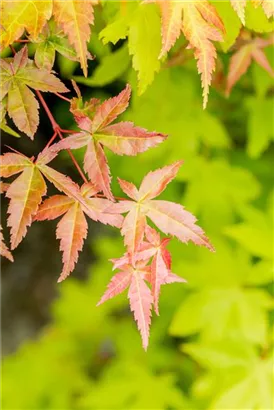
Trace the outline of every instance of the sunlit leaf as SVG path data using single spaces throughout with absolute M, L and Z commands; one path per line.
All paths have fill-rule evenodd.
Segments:
M 33 38 L 37 38 L 47 20 L 51 17 L 52 9 L 52 1 L 48 1 L 32 0 L 28 1 L 16 0 L 11 0 L 7 1 L 1 1 L 1 10 L 2 18 L 0 40 L 2 48 L 6 47 L 11 44 L 22 35 L 25 29 Z
M 60 25 L 68 36 L 70 43 L 75 47 L 85 76 L 87 76 L 87 41 L 89 40 L 91 33 L 90 25 L 94 23 L 93 9 L 93 5 L 97 4 L 98 0 L 91 0 L 81 1 L 69 0 L 65 2 L 61 0 L 53 0 L 53 13 L 56 23 Z

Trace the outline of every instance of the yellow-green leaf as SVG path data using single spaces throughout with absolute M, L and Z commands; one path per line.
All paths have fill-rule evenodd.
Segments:
M 20 0 L 1 0 L 1 30 L 0 39 L 1 49 L 6 47 L 20 37 L 26 29 L 33 39 L 37 38 L 47 20 L 51 17 L 52 9 L 52 0 L 47 0 L 43 1 L 37 0 L 28 0 L 24 1 Z
M 32 139 L 37 129 L 39 121 L 39 117 L 38 112 L 39 105 L 33 93 L 28 88 L 25 84 L 14 82 L 13 86 L 9 92 L 8 97 L 8 102 L 7 106 L 9 115 L 12 119 L 19 130 L 25 133 Z
M 161 48 L 161 39 L 160 18 L 154 5 L 144 4 L 138 7 L 129 28 L 129 39 L 128 41 L 129 51 L 132 56 L 133 67 L 137 71 L 139 83 L 138 88 L 139 94 L 141 94 L 146 90 L 147 86 L 151 84 L 154 78 L 155 73 L 159 71 L 160 67 L 160 62 L 158 58 Z

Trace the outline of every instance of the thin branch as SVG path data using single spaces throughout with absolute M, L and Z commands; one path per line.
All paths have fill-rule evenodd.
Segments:
M 13 42 L 18 43 L 30 43 L 30 40 L 26 39 L 18 39 L 20 40 L 16 40 Z
M 73 130 L 64 129 L 60 128 L 60 131 L 63 133 L 68 134 L 72 134 L 79 133 L 79 131 Z
M 60 128 L 58 124 L 55 120 L 52 114 L 43 97 L 40 91 L 36 90 L 36 93 L 39 99 L 45 110 L 50 121 L 54 131 L 56 131 Z
M 63 139 L 63 137 L 61 129 L 57 122 L 55 120 L 53 116 L 40 91 L 36 90 L 36 93 L 40 101 L 43 106 L 55 132 L 60 138 L 61 139 Z M 80 167 L 70 150 L 67 150 L 67 151 L 73 162 L 78 171 L 85 183 L 89 182 L 88 181 Z M 46 145 L 50 145 L 49 143 Z M 56 137 L 56 135 L 53 136 Z M 50 138 L 53 139 L 53 138 L 54 137 Z
M 88 183 L 88 181 L 86 177 L 80 167 L 77 161 L 72 153 L 70 149 L 65 150 L 67 151 L 73 162 L 78 171 L 85 183 Z M 62 130 L 58 129 L 56 130 L 61 140 L 65 139 L 64 138 L 62 135 L 61 131 Z
M 23 155 L 22 153 L 11 147 L 8 145 L 6 144 L 4 145 L 12 151 L 18 154 Z
M 56 138 L 58 134 L 57 135 L 57 131 L 55 131 L 52 137 L 48 142 L 44 149 L 50 148 L 49 147 Z
M 69 98 L 65 97 L 57 92 L 53 93 L 60 98 L 70 103 L 71 101 Z
M 14 56 L 16 53 L 16 52 L 15 48 L 11 45 L 9 45 L 10 48 Z

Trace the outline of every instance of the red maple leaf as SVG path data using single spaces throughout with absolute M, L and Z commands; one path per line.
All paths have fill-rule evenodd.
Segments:
M 215 71 L 216 49 L 212 41 L 223 41 L 223 34 L 225 30 L 223 23 L 214 6 L 206 0 L 185 1 L 169 0 L 147 0 L 147 2 L 156 2 L 160 8 L 162 19 L 162 49 L 160 54 L 160 58 L 169 51 L 179 37 L 182 30 L 189 43 L 189 48 L 194 49 L 194 55 L 197 61 L 197 65 L 198 71 L 201 76 L 203 91 L 203 107 L 206 107 L 208 99 L 209 89 L 212 79 L 212 73 Z
M 151 310 L 153 302 L 153 297 L 150 289 L 145 282 L 145 279 L 149 268 L 142 263 L 138 262 L 135 266 L 128 264 L 123 265 L 120 270 L 112 279 L 108 286 L 107 290 L 98 303 L 97 306 L 123 292 L 127 288 L 129 288 L 128 295 L 131 310 L 133 313 L 142 337 L 143 345 L 144 349 L 146 350 L 148 346 L 149 332 L 151 321 Z
M 145 279 L 152 285 L 152 293 L 155 313 L 159 316 L 159 309 L 158 305 L 159 303 L 160 289 L 161 285 L 176 282 L 186 282 L 185 280 L 171 272 L 171 257 L 170 253 L 166 248 L 171 238 L 166 237 L 161 239 L 159 233 L 148 225 L 146 225 L 145 234 L 147 241 L 141 244 L 138 251 L 135 256 L 135 261 L 145 261 L 147 264 L 152 257 L 151 268 Z M 113 263 L 113 269 L 118 269 L 127 264 L 130 264 L 131 258 L 129 254 L 126 254 L 120 258 L 111 260 Z
M 88 226 L 85 215 L 86 214 L 96 221 L 114 226 L 120 229 L 123 219 L 120 215 L 107 214 L 107 210 L 110 204 L 109 200 L 101 198 L 91 197 L 98 192 L 90 182 L 81 186 L 80 193 L 85 201 L 85 205 L 77 200 L 64 195 L 55 195 L 45 200 L 35 216 L 35 220 L 52 220 L 64 215 L 57 225 L 56 236 L 60 241 L 60 249 L 63 253 L 63 270 L 57 282 L 62 282 L 73 270 L 78 259 L 79 253 L 82 250 L 84 241 L 87 236 Z
M 156 132 L 149 132 L 142 128 L 134 126 L 133 122 L 121 122 L 116 124 L 110 125 L 127 107 L 129 103 L 130 93 L 130 87 L 128 85 L 118 96 L 108 99 L 99 105 L 97 100 L 92 99 L 82 109 L 77 105 L 77 101 L 73 102 L 72 111 L 79 126 L 83 131 L 68 137 L 51 148 L 57 151 L 64 149 L 77 149 L 85 146 L 87 147 L 84 159 L 84 168 L 90 179 L 99 190 L 103 192 L 106 197 L 112 200 L 114 199 L 110 188 L 111 178 L 106 156 L 104 150 L 104 146 L 119 155 L 135 155 L 148 149 L 162 142 L 167 136 Z
M 139 191 L 133 184 L 118 178 L 122 190 L 133 200 L 123 201 L 112 205 L 110 212 L 127 213 L 123 223 L 121 232 L 124 237 L 124 241 L 129 254 L 134 258 L 143 240 L 146 226 L 146 218 L 148 217 L 163 233 L 175 236 L 182 242 L 192 241 L 197 245 L 205 246 L 213 251 L 214 249 L 200 227 L 195 224 L 196 219 L 192 214 L 185 210 L 183 206 L 179 204 L 162 200 L 154 200 L 166 187 L 169 182 L 175 177 L 182 163 L 180 160 L 173 164 L 151 172 L 146 175 L 142 182 Z

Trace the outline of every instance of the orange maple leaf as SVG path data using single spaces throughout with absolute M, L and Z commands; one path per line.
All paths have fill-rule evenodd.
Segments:
M 207 0 L 191 1 L 159 0 L 152 0 L 159 5 L 162 17 L 162 49 L 159 57 L 161 57 L 170 50 L 179 36 L 182 30 L 189 43 L 189 48 L 194 48 L 194 55 L 197 61 L 198 72 L 201 76 L 203 91 L 203 109 L 207 105 L 209 89 L 212 79 L 212 74 L 215 69 L 215 61 L 217 56 L 215 47 L 212 41 L 223 41 L 222 34 L 225 30 L 222 20 L 218 15 L 215 8 Z
M 80 61 L 85 77 L 87 77 L 87 55 L 88 57 L 87 43 L 90 39 L 91 34 L 90 25 L 94 23 L 93 5 L 97 4 L 99 0 L 86 0 L 82 1 L 74 0 L 53 0 L 53 15 L 57 24 L 61 25 L 64 32 L 68 37 L 70 43 L 74 46 Z

